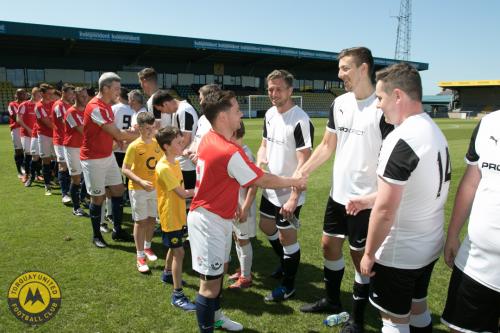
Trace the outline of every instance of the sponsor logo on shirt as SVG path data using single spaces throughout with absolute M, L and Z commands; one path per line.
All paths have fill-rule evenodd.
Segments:
M 487 162 L 483 162 L 481 166 L 481 168 L 487 169 L 490 170 L 499 171 L 500 173 L 500 164 L 491 163 Z
M 339 126 L 338 131 L 339 131 L 347 133 L 351 133 L 362 136 L 363 134 L 364 136 L 365 131 L 352 128 L 340 127 Z

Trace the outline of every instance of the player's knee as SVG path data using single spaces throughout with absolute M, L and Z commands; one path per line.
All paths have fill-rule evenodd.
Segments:
M 333 241 L 329 239 L 322 238 L 321 243 L 321 245 L 323 253 L 324 258 L 328 258 L 330 260 L 337 260 L 341 258 L 342 256 L 342 246 Z

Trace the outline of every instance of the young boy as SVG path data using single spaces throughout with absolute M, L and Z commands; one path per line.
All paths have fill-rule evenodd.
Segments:
M 149 268 L 146 262 L 146 258 L 151 261 L 158 260 L 151 248 L 151 242 L 154 232 L 155 220 L 157 216 L 157 201 L 154 181 L 155 177 L 155 169 L 156 165 L 162 156 L 162 152 L 153 136 L 155 119 L 153 115 L 149 113 L 141 113 L 137 120 L 140 137 L 131 143 L 128 147 L 123 161 L 122 172 L 130 180 L 128 185 L 133 217 L 135 223 L 133 232 L 137 253 L 137 267 L 140 273 L 144 273 L 149 272 Z
M 170 265 L 168 257 L 172 258 L 171 266 L 174 291 L 172 295 L 171 304 L 186 311 L 196 311 L 196 305 L 190 302 L 183 292 L 182 285 L 182 266 L 184 255 L 183 242 L 182 240 L 187 221 L 186 214 L 186 204 L 185 199 L 194 196 L 194 189 L 186 190 L 184 187 L 182 174 L 179 162 L 175 159 L 183 153 L 183 136 L 181 131 L 177 128 L 171 126 L 167 126 L 159 131 L 156 135 L 156 140 L 165 154 L 158 163 L 155 170 L 157 187 L 158 209 L 162 231 L 163 244 L 169 249 L 167 253 L 165 268 L 162 278 L 165 281 L 168 274 Z M 138 118 L 143 114 L 141 113 Z
M 255 199 L 257 190 L 256 186 L 251 186 L 247 188 L 241 188 L 239 194 L 239 205 L 241 209 L 239 219 L 235 219 L 233 223 L 233 234 L 235 241 L 236 250 L 240 266 L 234 274 L 228 278 L 235 282 L 228 287 L 231 289 L 238 289 L 251 287 L 252 282 L 251 269 L 253 257 L 253 251 L 250 239 L 256 236 L 256 206 Z M 243 143 L 243 138 L 245 134 L 245 129 L 242 121 L 241 126 L 234 134 L 231 141 L 241 146 L 250 161 L 255 163 L 255 159 L 249 147 Z

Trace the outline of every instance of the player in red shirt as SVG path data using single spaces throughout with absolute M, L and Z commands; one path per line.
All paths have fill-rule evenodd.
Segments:
M 36 121 L 35 106 L 37 102 L 41 100 L 41 94 L 39 88 L 34 87 L 31 92 L 31 99 L 23 102 L 19 106 L 18 112 L 16 118 L 17 123 L 20 125 L 20 129 L 21 141 L 24 152 L 24 164 L 25 174 L 30 177 L 25 182 L 25 187 L 30 187 L 36 176 L 37 171 L 39 172 L 40 168 L 40 164 L 38 150 L 36 127 Z
M 121 173 L 112 150 L 113 140 L 122 141 L 131 141 L 137 138 L 138 134 L 129 130 L 119 130 L 114 123 L 114 116 L 111 105 L 117 98 L 120 93 L 121 79 L 117 74 L 109 72 L 101 75 L 99 79 L 99 94 L 90 100 L 84 111 L 83 141 L 80 153 L 81 162 L 87 191 L 91 195 L 90 214 L 93 231 L 93 243 L 98 247 L 102 248 L 107 246 L 102 236 L 100 229 L 102 207 L 107 188 L 112 198 L 113 227 L 112 239 L 117 240 L 131 241 L 134 239 L 129 234 L 122 230 L 121 225 L 123 213 L 123 196 L 124 188 Z
M 44 178 L 45 188 L 45 195 L 49 196 L 52 194 L 51 189 L 51 181 L 52 175 L 50 166 L 52 157 L 55 156 L 52 140 L 53 132 L 53 126 L 51 116 L 51 110 L 54 102 L 53 100 L 54 88 L 48 84 L 44 83 L 40 85 L 40 89 L 42 96 L 42 100 L 36 103 L 35 110 L 37 120 L 38 132 L 38 144 L 39 154 L 42 160 L 42 173 Z
M 197 175 L 195 193 L 188 217 L 188 228 L 192 257 L 192 268 L 200 274 L 200 288 L 196 300 L 196 311 L 200 332 L 213 332 L 214 326 L 219 327 L 232 331 L 238 331 L 244 329 L 242 325 L 231 320 L 224 315 L 220 309 L 219 298 L 223 274 L 226 270 L 231 246 L 232 222 L 239 214 L 238 204 L 239 190 L 241 186 L 246 187 L 254 184 L 261 187 L 272 188 L 282 188 L 294 186 L 304 190 L 306 178 L 280 177 L 265 173 L 250 161 L 240 146 L 230 141 L 234 132 L 239 128 L 242 114 L 234 93 L 229 91 L 218 91 L 208 97 L 204 105 L 204 113 L 212 126 L 212 130 L 204 136 L 198 148 L 198 162 L 196 168 Z
M 14 155 L 14 159 L 18 173 L 18 177 L 26 181 L 26 177 L 23 173 L 21 168 L 23 163 L 23 150 L 20 133 L 20 126 L 16 121 L 18 110 L 20 104 L 27 99 L 27 92 L 23 89 L 17 89 L 15 95 L 15 100 L 10 102 L 8 105 L 9 121 L 9 125 L 11 132 L 12 141 L 14 146 L 15 153 Z
M 75 97 L 74 90 L 74 86 L 65 83 L 62 88 L 62 94 L 61 98 L 54 102 L 51 112 L 53 125 L 53 143 L 58 165 L 58 179 L 61 187 L 62 201 L 65 204 L 71 202 L 71 197 L 69 196 L 70 178 L 65 158 L 63 145 L 65 133 L 64 122 L 64 118 L 67 111 L 70 108 L 74 102 Z
M 83 217 L 88 215 L 84 212 L 80 206 L 80 202 L 86 195 L 85 187 L 81 177 L 82 171 L 80 156 L 80 150 L 83 140 L 83 122 L 84 112 L 88 99 L 87 89 L 78 86 L 75 90 L 75 105 L 67 109 L 64 118 L 64 137 L 63 144 L 65 160 L 71 177 L 71 183 L 69 189 L 73 206 L 73 215 Z

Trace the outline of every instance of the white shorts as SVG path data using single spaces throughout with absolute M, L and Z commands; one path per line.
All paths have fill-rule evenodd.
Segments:
M 237 221 L 233 221 L 233 227 L 232 229 L 238 239 L 247 239 L 252 238 L 256 236 L 256 206 L 254 201 L 251 209 L 246 221 L 242 223 Z
M 41 158 L 46 158 L 50 157 L 55 156 L 54 148 L 53 144 L 52 137 L 48 137 L 44 135 L 39 134 L 38 137 L 38 142 L 39 154 Z
M 188 230 L 192 259 L 192 269 L 203 275 L 214 276 L 222 275 L 224 270 L 224 263 L 229 262 L 232 238 L 232 220 L 221 218 L 219 215 L 212 213 L 201 207 L 197 207 L 194 211 L 190 211 L 187 218 Z
M 105 187 L 108 186 L 123 184 L 121 173 L 116 161 L 114 154 L 112 154 L 105 158 L 97 159 L 81 160 L 82 167 L 87 191 L 91 196 L 100 196 L 105 195 Z
M 72 176 L 77 175 L 81 175 L 82 171 L 82 169 L 80 157 L 80 148 L 62 146 L 64 151 L 65 160 L 68 168 L 69 174 Z
M 31 138 L 30 147 L 31 155 L 38 156 L 40 155 L 39 152 L 38 137 L 33 137 Z
M 157 213 L 157 200 L 156 191 L 149 192 L 144 190 L 130 190 L 129 195 L 132 211 L 132 216 L 134 221 L 139 221 L 144 220 L 150 217 L 156 218 L 158 214 Z
M 65 162 L 65 159 L 64 146 L 60 145 L 53 145 L 53 146 L 55 153 L 57 161 L 58 162 Z
M 14 149 L 23 149 L 20 133 L 20 129 L 19 127 L 17 128 L 11 129 L 11 136 L 14 147 Z
M 24 151 L 26 155 L 31 155 L 31 137 L 27 136 L 22 136 L 21 139 L 21 143 Z

